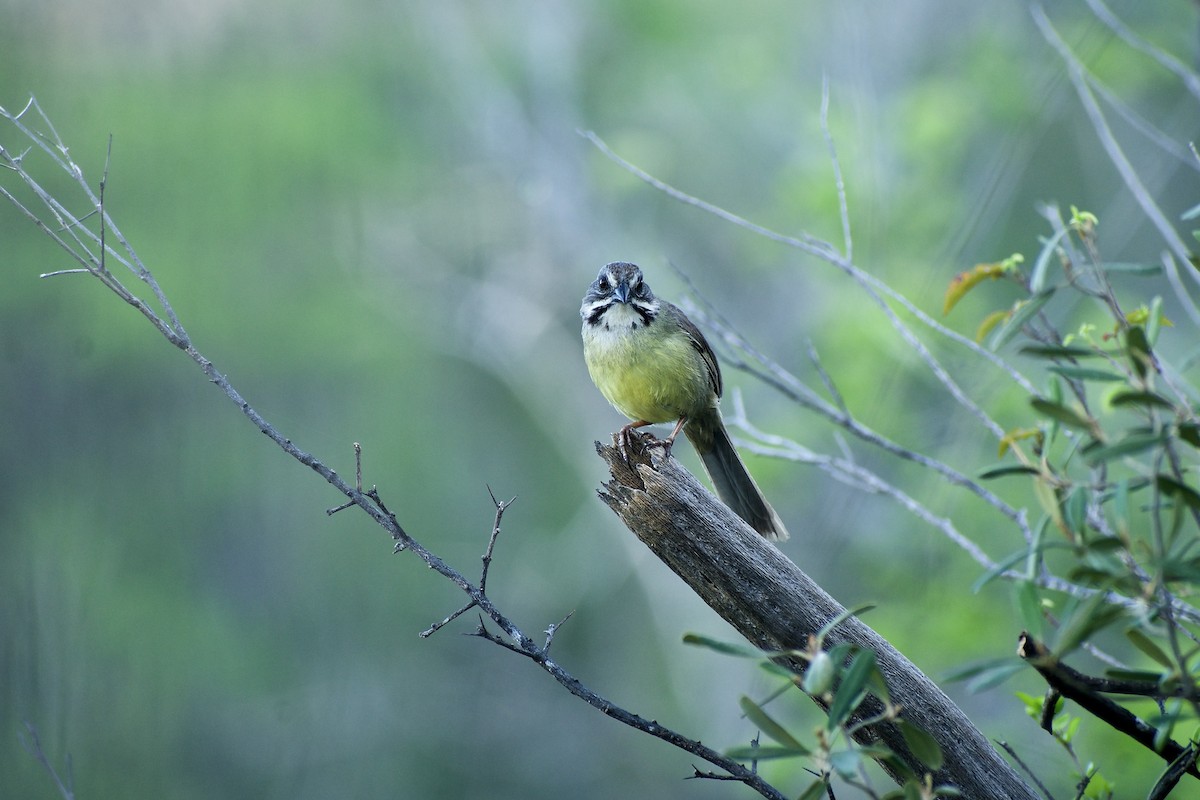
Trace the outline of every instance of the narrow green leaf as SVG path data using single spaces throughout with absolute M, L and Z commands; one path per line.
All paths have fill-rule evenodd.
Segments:
M 1155 392 L 1127 390 L 1118 392 L 1111 396 L 1109 400 L 1110 404 L 1115 407 L 1129 405 L 1139 405 L 1147 407 L 1155 407 L 1173 409 L 1174 405 L 1168 400 Z
M 1086 492 L 1078 486 L 1071 489 L 1067 496 L 1061 503 L 1063 518 L 1069 530 L 1074 532 L 1081 537 L 1085 531 L 1086 506 L 1088 498 Z
M 1120 273 L 1137 277 L 1152 277 L 1162 274 L 1164 267 L 1160 264 L 1131 262 L 1112 262 L 1104 265 L 1102 269 L 1103 273 Z
M 1022 561 L 1027 559 L 1031 561 L 1030 568 L 1026 570 L 1026 576 L 1030 574 L 1037 565 L 1038 554 L 1055 549 L 1069 549 L 1075 547 L 1068 542 L 1056 542 L 1042 543 L 1042 532 L 1048 519 L 1043 517 L 1034 533 L 1036 537 L 1033 547 L 1029 547 L 1009 554 L 995 564 L 971 585 L 971 592 L 976 594 L 987 585 Z
M 1090 348 L 1073 346 L 1037 345 L 1027 345 L 1018 349 L 1018 353 L 1036 358 L 1057 359 L 1074 359 L 1100 356 L 1104 354 Z
M 1132 681 L 1146 683 L 1157 686 L 1163 683 L 1164 673 L 1145 670 L 1119 669 L 1109 669 L 1105 671 L 1105 676 L 1113 680 Z
M 1091 431 L 1095 425 L 1094 421 L 1087 417 L 1066 406 L 1041 397 L 1031 397 L 1030 403 L 1034 410 L 1050 418 L 1075 428 Z
M 748 658 L 763 658 L 770 654 L 760 650 L 743 645 L 724 642 L 700 634 L 688 633 L 683 636 L 683 642 L 686 644 L 706 648 L 722 654 Z
M 802 794 L 798 796 L 797 800 L 817 800 L 825 796 L 828 783 L 824 780 L 819 779 L 808 786 Z
M 1173 498 L 1181 501 L 1192 508 L 1200 510 L 1200 493 L 1186 484 L 1178 481 L 1169 475 L 1159 474 L 1156 478 L 1156 482 L 1160 491 Z
M 1052 365 L 1047 367 L 1048 371 L 1061 375 L 1068 378 L 1086 381 L 1111 382 L 1119 382 L 1127 380 L 1124 375 L 1106 370 L 1070 365 Z
M 1131 364 L 1140 377 L 1145 378 L 1153 362 L 1150 346 L 1143 328 L 1135 325 L 1130 327 L 1125 333 L 1125 345 Z
M 725 755 L 735 760 L 742 761 L 766 760 L 801 757 L 812 754 L 807 750 L 799 751 L 789 747 L 775 746 L 740 746 L 726 750 Z
M 958 666 L 942 674 L 940 680 L 942 682 L 958 682 L 970 679 L 1004 664 L 1015 662 L 1016 657 L 1006 657 L 1000 658 L 990 658 Z
M 856 617 L 875 608 L 875 604 L 864 604 L 853 608 L 845 610 L 828 622 L 818 631 L 817 636 L 818 641 L 823 641 L 830 631 L 847 619 L 851 617 Z
M 972 592 L 977 593 L 985 586 L 997 577 L 1005 572 L 1021 561 L 1025 560 L 1030 552 L 1027 548 L 1013 553 L 998 562 L 977 579 L 972 585 Z
M 988 345 L 989 349 L 996 351 L 1018 334 L 1022 327 L 1042 309 L 1055 293 L 1055 287 L 1050 287 L 1034 295 L 1014 310 L 1012 316 L 992 335 Z
M 1163 319 L 1162 312 L 1162 305 L 1163 301 L 1161 296 L 1155 296 L 1152 300 L 1149 309 L 1148 317 L 1146 325 L 1146 332 L 1148 341 L 1151 346 L 1156 346 Z
M 1044 639 L 1045 617 L 1037 587 L 1031 580 L 1024 580 L 1018 584 L 1015 591 L 1021 618 L 1026 630 L 1030 631 L 1038 639 Z
M 862 758 L 857 750 L 847 749 L 833 752 L 829 756 L 829 762 L 836 773 L 844 779 L 852 779 L 856 777 L 862 764 Z
M 1031 272 L 1030 283 L 1030 291 L 1036 294 L 1044 289 L 1047 278 L 1049 265 L 1063 236 L 1069 232 L 1069 228 L 1064 227 L 1043 242 L 1043 246 Z
M 937 771 L 943 763 L 943 753 L 935 739 L 926 731 L 903 718 L 895 720 L 905 741 L 912 753 L 931 771 Z
M 871 650 L 860 650 L 853 658 L 842 678 L 828 711 L 827 729 L 831 731 L 842 725 L 865 698 L 866 694 L 865 688 L 876 666 L 876 656 Z
M 1178 425 L 1178 434 L 1181 439 L 1196 448 L 1200 449 L 1200 423 L 1194 422 L 1185 422 Z
M 1189 221 L 1200 216 L 1200 205 L 1196 205 L 1189 209 L 1181 215 L 1180 219 L 1183 221 Z
M 1014 675 L 1027 669 L 1027 665 L 1021 659 L 1011 658 L 1005 660 L 988 670 L 981 672 L 973 679 L 967 682 L 967 691 L 973 694 L 979 694 L 989 690 L 1003 683 Z
M 1129 502 L 1130 490 L 1130 480 L 1122 479 L 1116 485 L 1114 496 L 1113 514 L 1118 533 L 1128 534 L 1130 527 Z
M 1108 444 L 1101 444 L 1094 442 L 1081 449 L 1081 454 L 1089 466 L 1095 466 L 1113 459 L 1138 454 L 1162 445 L 1167 440 L 1167 431 L 1158 432 L 1135 430 L 1116 442 Z
M 1120 608 L 1105 604 L 1103 592 L 1098 592 L 1092 596 L 1072 605 L 1062 621 L 1057 640 L 1053 649 L 1057 656 L 1064 657 L 1086 641 L 1091 635 L 1117 620 L 1124 613 Z
M 986 480 L 1010 475 L 1023 474 L 1039 474 L 1037 469 L 1033 467 L 1019 464 L 1014 465 L 1004 465 L 991 468 L 985 470 L 978 475 L 981 480 Z
M 1104 554 L 1125 550 L 1125 542 L 1119 538 L 1114 536 L 1104 536 L 1090 540 L 1087 544 L 1087 550 L 1090 552 Z
M 747 718 L 765 734 L 782 746 L 803 754 L 809 751 L 754 701 L 746 696 L 742 696 L 739 701 L 742 709 Z

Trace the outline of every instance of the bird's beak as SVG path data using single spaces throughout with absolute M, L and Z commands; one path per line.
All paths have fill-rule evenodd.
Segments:
M 618 301 L 624 304 L 628 304 L 630 293 L 630 287 L 627 280 L 620 280 L 614 290 L 615 297 Z

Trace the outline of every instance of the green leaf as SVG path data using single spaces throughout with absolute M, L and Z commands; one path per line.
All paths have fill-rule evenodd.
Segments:
M 1183 483 L 1168 475 L 1160 474 L 1156 476 L 1156 482 L 1160 491 L 1167 496 L 1177 499 L 1194 509 L 1200 510 L 1200 493 Z
M 1051 298 L 1055 292 L 1055 287 L 1050 287 L 1034 295 L 1017 307 L 1008 321 L 995 331 L 988 345 L 989 349 L 996 351 L 1019 333 L 1022 327 L 1040 311 Z
M 1118 533 L 1127 535 L 1130 529 L 1129 498 L 1131 489 L 1129 479 L 1125 478 L 1117 482 L 1113 498 L 1113 514 Z
M 1044 637 L 1045 617 L 1037 587 L 1031 580 L 1023 580 L 1016 586 L 1016 595 L 1021 616 L 1025 629 L 1040 639 Z
M 759 728 L 762 732 L 781 745 L 802 754 L 807 754 L 809 751 L 752 699 L 743 695 L 740 699 L 740 705 L 747 718 Z
M 1030 403 L 1034 410 L 1042 414 L 1072 427 L 1081 429 L 1089 432 L 1094 428 L 1095 421 L 1066 406 L 1041 397 L 1031 397 Z
M 1200 449 L 1200 423 L 1188 421 L 1178 425 L 1178 432 L 1179 438 L 1196 448 Z
M 1153 364 L 1153 356 L 1144 329 L 1140 326 L 1132 326 L 1126 331 L 1125 340 L 1126 349 L 1132 365 L 1139 376 L 1144 379 Z
M 805 671 L 801 688 L 807 694 L 817 696 L 823 695 L 831 689 L 834 682 L 836 667 L 826 652 L 821 651 L 814 656 Z
M 748 658 L 763 658 L 769 655 L 765 651 L 739 644 L 728 643 L 698 634 L 690 633 L 684 635 L 683 640 L 685 644 L 706 648 L 722 654 Z
M 1054 651 L 1057 656 L 1064 657 L 1078 647 L 1094 633 L 1111 624 L 1121 617 L 1124 613 L 1121 608 L 1105 604 L 1104 592 L 1098 592 L 1080 602 L 1072 604 L 1061 624 Z
M 862 765 L 862 759 L 857 750 L 847 749 L 833 752 L 829 756 L 829 762 L 834 771 L 844 779 L 854 779 Z
M 1085 531 L 1086 506 L 1088 498 L 1087 493 L 1080 487 L 1076 486 L 1070 490 L 1066 498 L 1062 501 L 1061 506 L 1064 521 L 1068 529 L 1081 536 Z
M 1047 367 L 1048 371 L 1061 375 L 1067 378 L 1086 381 L 1111 382 L 1121 382 L 1127 380 L 1124 375 L 1106 370 L 1070 365 L 1053 365 Z
M 1117 407 L 1127 405 L 1141 405 L 1148 408 L 1155 407 L 1173 409 L 1174 405 L 1168 400 L 1155 392 L 1147 391 L 1125 390 L 1114 394 L 1109 398 L 1110 405 Z
M 1146 327 L 1146 332 L 1148 340 L 1151 346 L 1156 346 L 1162 323 L 1164 319 L 1162 312 L 1162 296 L 1155 296 L 1152 300 L 1150 305 Z
M 867 683 L 876 667 L 876 656 L 871 650 L 860 650 L 853 658 L 843 676 L 828 710 L 827 730 L 831 731 L 842 725 L 865 698 L 867 693 L 865 689 Z
M 1013 553 L 996 563 L 973 583 L 971 588 L 973 593 L 978 593 L 983 587 L 1018 563 L 1026 559 L 1030 554 L 1030 549 L 1026 548 Z
M 1057 359 L 1073 359 L 1093 357 L 1101 357 L 1103 353 L 1089 348 L 1073 346 L 1039 345 L 1027 345 L 1019 348 L 1018 353 L 1036 358 Z
M 828 783 L 824 780 L 819 779 L 807 787 L 796 800 L 817 800 L 825 796 Z
M 1030 291 L 1036 294 L 1044 289 L 1047 278 L 1049 265 L 1062 238 L 1069 233 L 1069 229 L 1064 227 L 1043 242 L 1043 246 L 1031 272 L 1030 283 Z
M 1163 673 L 1144 670 L 1120 669 L 1109 669 L 1105 671 L 1106 677 L 1114 680 L 1127 681 L 1135 681 L 1155 685 L 1160 685 L 1164 677 Z
M 1113 459 L 1138 454 L 1162 445 L 1166 442 L 1168 435 L 1166 431 L 1157 432 L 1140 430 L 1135 430 L 1118 441 L 1108 444 L 1093 442 L 1081 448 L 1081 453 L 1089 466 L 1095 466 Z
M 1015 658 L 1006 658 L 999 662 L 989 669 L 980 672 L 971 680 L 967 682 L 966 689 L 973 694 L 978 694 L 991 689 L 1003 683 L 1016 674 L 1025 670 L 1026 666 L 1023 661 Z
M 740 746 L 728 749 L 725 753 L 729 758 L 740 761 L 766 760 L 801 757 L 811 755 L 809 750 L 799 751 L 789 747 L 775 746 Z
M 912 753 L 931 771 L 937 771 L 943 763 L 943 753 L 935 739 L 926 731 L 903 718 L 895 720 L 905 741 Z
M 817 636 L 818 641 L 823 641 L 830 631 L 847 619 L 851 617 L 856 617 L 875 608 L 875 604 L 864 604 L 853 608 L 845 610 L 828 622 L 818 631 Z
M 1004 465 L 991 468 L 985 470 L 978 475 L 981 480 L 986 480 L 1009 475 L 1024 474 L 1040 474 L 1036 468 L 1029 466 L 1019 464 L 1015 465 Z
M 1162 264 L 1130 262 L 1112 262 L 1104 265 L 1101 272 L 1108 273 L 1120 273 L 1137 277 L 1152 277 L 1162 274 L 1163 268 Z

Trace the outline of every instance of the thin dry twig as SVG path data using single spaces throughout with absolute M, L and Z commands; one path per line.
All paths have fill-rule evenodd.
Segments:
M 61 796 L 67 800 L 74 800 L 73 783 L 70 755 L 67 756 L 65 765 L 66 777 L 65 781 L 50 762 L 42 747 L 37 729 L 32 723 L 25 721 L 26 735 L 23 740 L 27 749 L 53 780 Z
M 1165 69 L 1173 73 L 1185 86 L 1191 94 L 1200 100 L 1200 78 L 1180 60 L 1151 44 L 1139 36 L 1122 21 L 1100 0 L 1085 0 L 1093 14 L 1129 46 L 1145 54 L 1161 65 Z
M 15 116 L 0 107 L 0 117 L 8 120 L 74 178 L 97 210 L 101 226 L 113 234 L 123 253 L 104 245 L 102 236 L 86 229 L 75 215 L 37 183 L 24 167 L 24 153 L 17 156 L 0 146 L 0 164 L 16 172 L 70 237 L 68 242 L 6 190 L 0 190 L 29 220 L 63 247 L 84 269 L 70 271 L 70 275 L 84 270 L 140 312 L 166 339 L 189 356 L 209 379 L 234 403 L 259 431 L 296 460 L 319 474 L 322 478 L 391 535 L 397 552 L 407 550 L 466 594 L 469 600 L 466 608 L 478 608 L 482 617 L 476 634 L 532 661 L 569 692 L 613 719 L 662 740 L 717 767 L 766 798 L 782 800 L 785 796 L 753 771 L 705 745 L 622 708 L 588 688 L 548 655 L 554 632 L 566 619 L 548 628 L 546 646 L 540 646 L 501 611 L 484 592 L 482 584 L 473 584 L 404 529 L 373 488 L 365 493 L 362 488 L 360 449 L 356 447 L 356 481 L 353 487 L 321 461 L 299 447 L 261 416 L 191 341 L 156 280 L 115 225 L 88 184 L 80 167 L 69 159 L 68 151 L 39 105 L 31 98 L 30 103 Z M 152 291 L 162 311 L 161 315 L 117 280 L 89 248 L 88 241 L 101 246 L 103 252 L 131 270 Z M 49 137 L 34 133 L 21 119 L 31 109 L 36 111 L 51 132 Z M 484 575 L 498 532 L 500 516 L 509 503 L 497 503 L 497 513 L 484 567 Z M 485 617 L 500 629 L 500 635 L 487 629 L 483 621 Z M 48 275 L 69 274 L 62 270 Z
M 591 131 L 580 131 L 580 135 L 587 139 L 605 156 L 649 185 L 673 198 L 770 240 L 798 249 L 835 267 L 852 277 L 869 297 L 883 312 L 892 326 L 918 355 L 956 401 L 978 418 L 996 438 L 1003 438 L 1004 430 L 966 395 L 927 348 L 880 295 L 885 295 L 898 303 L 924 324 L 949 339 L 965 347 L 1003 370 L 1020 385 L 1032 392 L 1032 385 L 1016 370 L 997 355 L 964 336 L 945 327 L 916 307 L 905 297 L 882 281 L 841 256 L 830 243 L 805 233 L 792 236 L 781 234 L 689 194 L 659 179 L 615 153 L 598 135 Z
M 1030 12 L 1039 30 L 1048 43 L 1053 47 L 1067 67 L 1068 76 L 1106 154 L 1143 212 L 1158 231 L 1179 263 L 1190 264 L 1190 253 L 1184 242 L 1145 186 L 1109 126 L 1103 112 L 1091 91 L 1084 66 L 1054 27 L 1040 4 L 1034 4 Z M 1200 326 L 1200 309 L 1179 278 L 1178 271 L 1168 268 L 1168 277 L 1178 300 L 1194 324 Z M 1188 271 L 1193 280 L 1200 284 L 1200 276 Z

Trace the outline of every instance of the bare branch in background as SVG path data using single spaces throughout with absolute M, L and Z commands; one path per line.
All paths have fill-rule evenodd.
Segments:
M 377 490 L 362 491 L 361 461 L 354 487 L 321 461 L 296 446 L 248 403 L 211 361 L 195 348 L 156 280 L 103 209 L 101 199 L 91 189 L 80 167 L 68 158 L 68 149 L 33 98 L 18 115 L 0 108 L 0 117 L 9 120 L 76 181 L 98 214 L 99 226 L 112 232 L 120 248 L 116 251 L 104 243 L 104 236 L 85 227 L 84 216 L 77 216 L 33 179 L 24 166 L 25 153 L 15 154 L 0 145 L 0 166 L 14 171 L 45 207 L 57 226 L 58 232 L 6 190 L 0 190 L 29 220 L 63 247 L 83 268 L 69 273 L 88 273 L 144 315 L 165 338 L 189 356 L 210 380 L 265 435 L 296 460 L 319 474 L 322 478 L 391 535 L 398 551 L 406 549 L 465 593 L 470 601 L 465 607 L 425 632 L 426 636 L 470 608 L 476 608 L 502 632 L 492 632 L 482 620 L 474 633 L 534 662 L 573 695 L 617 721 L 666 742 L 717 767 L 766 798 L 782 800 L 785 796 L 752 770 L 705 745 L 625 709 L 588 688 L 549 656 L 549 647 L 560 622 L 548 628 L 544 647 L 527 635 L 494 604 L 484 589 L 503 511 L 510 503 L 495 501 L 496 515 L 485 554 L 481 581 L 476 585 L 411 536 L 379 498 Z M 105 265 L 111 257 L 126 267 L 150 289 L 162 310 L 161 314 L 123 285 Z M 51 135 L 36 134 L 22 119 L 31 109 L 37 112 Z M 59 236 L 58 231 L 66 231 L 68 238 Z M 98 255 L 91 246 L 102 247 Z
M 1177 299 L 1185 310 L 1194 326 L 1200 326 L 1200 309 L 1180 279 L 1179 271 L 1174 268 L 1175 263 L 1190 264 L 1190 252 L 1174 227 L 1144 184 L 1108 125 L 1107 121 L 1090 88 L 1085 68 L 1053 26 L 1041 5 L 1035 4 L 1032 9 L 1033 18 L 1044 38 L 1057 51 L 1067 68 L 1067 73 L 1108 157 L 1136 201 L 1168 246 L 1175 258 L 1167 262 L 1168 275 Z M 1194 282 L 1200 284 L 1200 276 L 1192 269 L 1187 273 Z

